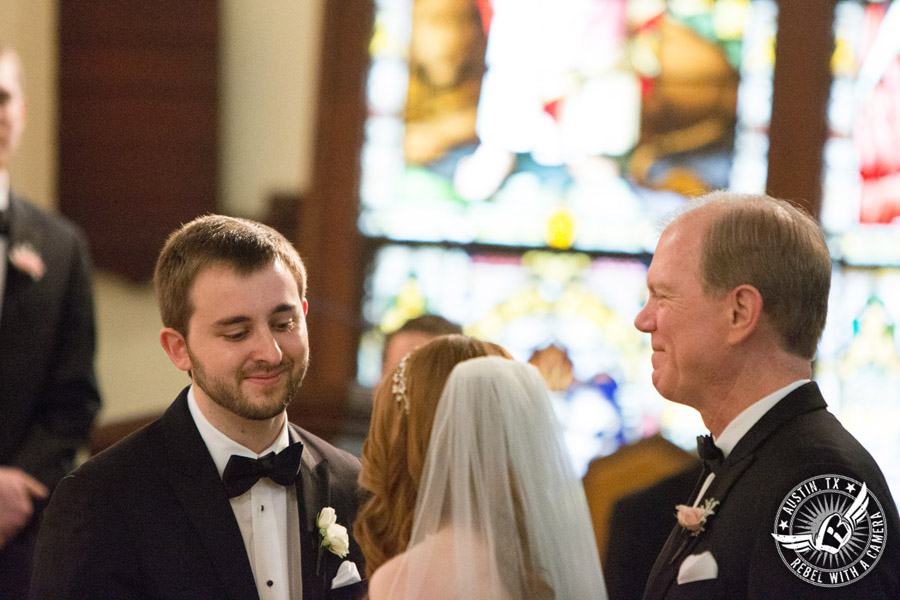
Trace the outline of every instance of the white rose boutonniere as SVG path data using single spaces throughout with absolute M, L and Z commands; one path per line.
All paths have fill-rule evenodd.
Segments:
M 345 557 L 349 551 L 349 538 L 347 530 L 344 526 L 337 524 L 336 513 L 334 509 L 330 507 L 326 507 L 321 510 L 317 516 L 316 521 L 322 539 L 321 546 L 341 558 Z
M 691 536 L 697 536 L 702 532 L 709 517 L 715 514 L 715 508 L 719 505 L 719 501 L 710 498 L 705 500 L 703 506 L 698 506 L 676 505 L 678 523 L 686 530 L 691 532 Z
M 45 273 L 46 269 L 45 265 L 41 257 L 33 247 L 27 243 L 19 243 L 11 248 L 8 255 L 10 263 L 19 270 L 29 275 L 35 281 L 39 281 Z

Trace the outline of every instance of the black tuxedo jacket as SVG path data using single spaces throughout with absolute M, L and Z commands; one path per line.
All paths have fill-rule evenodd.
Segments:
M 689 598 L 694 599 L 742 598 L 791 599 L 864 598 L 868 600 L 900 598 L 900 518 L 882 473 L 870 455 L 827 409 L 816 383 L 807 383 L 785 397 L 752 427 L 715 471 L 716 477 L 703 497 L 721 501 L 701 533 L 695 538 L 676 525 L 656 561 L 645 591 L 644 600 Z M 865 483 L 882 507 L 886 534 L 883 553 L 877 563 L 862 577 L 843 587 L 822 588 L 798 577 L 782 560 L 773 534 L 783 500 L 799 484 L 822 475 L 843 475 Z M 681 584 L 676 581 L 678 569 L 686 556 L 710 551 L 718 566 L 718 578 Z M 690 505 L 692 497 L 682 502 Z
M 60 482 L 45 512 L 38 537 L 31 597 L 42 600 L 70 598 L 101 599 L 252 599 L 258 597 L 250 565 L 239 528 L 217 469 L 190 414 L 186 388 L 161 418 L 93 458 Z M 326 505 L 335 508 L 338 523 L 350 528 L 358 505 L 358 459 L 291 424 L 305 446 L 297 483 L 301 531 L 303 599 L 360 598 L 365 590 L 364 584 L 329 590 L 342 559 L 322 549 L 314 517 Z M 364 573 L 360 549 L 352 539 L 349 559 Z
M 100 402 L 94 372 L 95 331 L 92 296 L 92 271 L 85 241 L 75 226 L 59 216 L 40 210 L 20 197 L 10 194 L 8 250 L 27 243 L 41 258 L 47 270 L 39 280 L 13 266 L 7 256 L 0 256 L 7 268 L 0 316 L 0 465 L 20 468 L 51 488 L 72 468 L 76 450 L 87 441 Z M 25 593 L 36 524 L 35 520 L 0 552 L 0 596 L 21 597 Z

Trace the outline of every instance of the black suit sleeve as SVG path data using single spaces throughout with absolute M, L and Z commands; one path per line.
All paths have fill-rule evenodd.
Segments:
M 52 488 L 72 467 L 75 453 L 88 439 L 100 402 L 94 371 L 95 329 L 92 287 L 92 268 L 85 241 L 77 231 L 71 239 L 66 267 L 66 284 L 60 306 L 62 311 L 54 337 L 49 371 L 46 376 L 39 401 L 34 411 L 34 419 L 12 463 Z
M 91 481 L 76 474 L 65 477 L 58 485 L 44 514 L 38 537 L 30 595 L 35 600 L 142 598 L 141 572 L 136 562 L 136 549 L 126 547 L 125 538 L 122 534 L 127 529 L 122 514 L 104 491 Z

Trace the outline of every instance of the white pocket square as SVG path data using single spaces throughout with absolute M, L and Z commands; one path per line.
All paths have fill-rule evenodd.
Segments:
M 718 566 L 716 561 L 711 552 L 706 551 L 702 553 L 690 555 L 684 559 L 680 566 L 677 578 L 677 584 L 681 584 L 705 580 L 716 579 L 718 575 Z
M 335 589 L 347 586 L 362 581 L 356 565 L 351 561 L 343 561 L 340 565 L 335 577 L 333 578 L 331 588 Z

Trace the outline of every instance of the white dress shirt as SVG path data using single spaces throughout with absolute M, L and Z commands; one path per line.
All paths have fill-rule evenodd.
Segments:
M 718 437 L 713 436 L 715 444 L 722 452 L 726 459 L 736 445 L 753 426 L 770 410 L 781 400 L 796 389 L 810 381 L 806 379 L 794 382 L 778 390 L 749 406 L 730 422 Z M 710 473 L 704 482 L 694 502 L 694 507 L 698 506 L 715 477 L 715 473 Z
M 298 509 L 296 488 L 292 486 L 282 486 L 267 478 L 262 478 L 245 493 L 230 500 L 244 543 L 261 600 L 289 600 L 302 598 L 302 589 Z M 279 452 L 290 444 L 290 434 L 286 419 L 281 432 L 273 444 L 259 454 L 230 439 L 211 424 L 199 409 L 192 385 L 188 393 L 188 406 L 195 423 L 215 463 L 221 478 L 231 454 L 257 459 L 271 452 Z
M 8 237 L 4 235 L 0 235 L 0 310 L 2 310 L 3 299 L 4 295 L 8 261 L 6 257 L 8 249 Z M 7 210 L 9 205 L 9 175 L 8 171 L 0 169 L 0 212 Z

